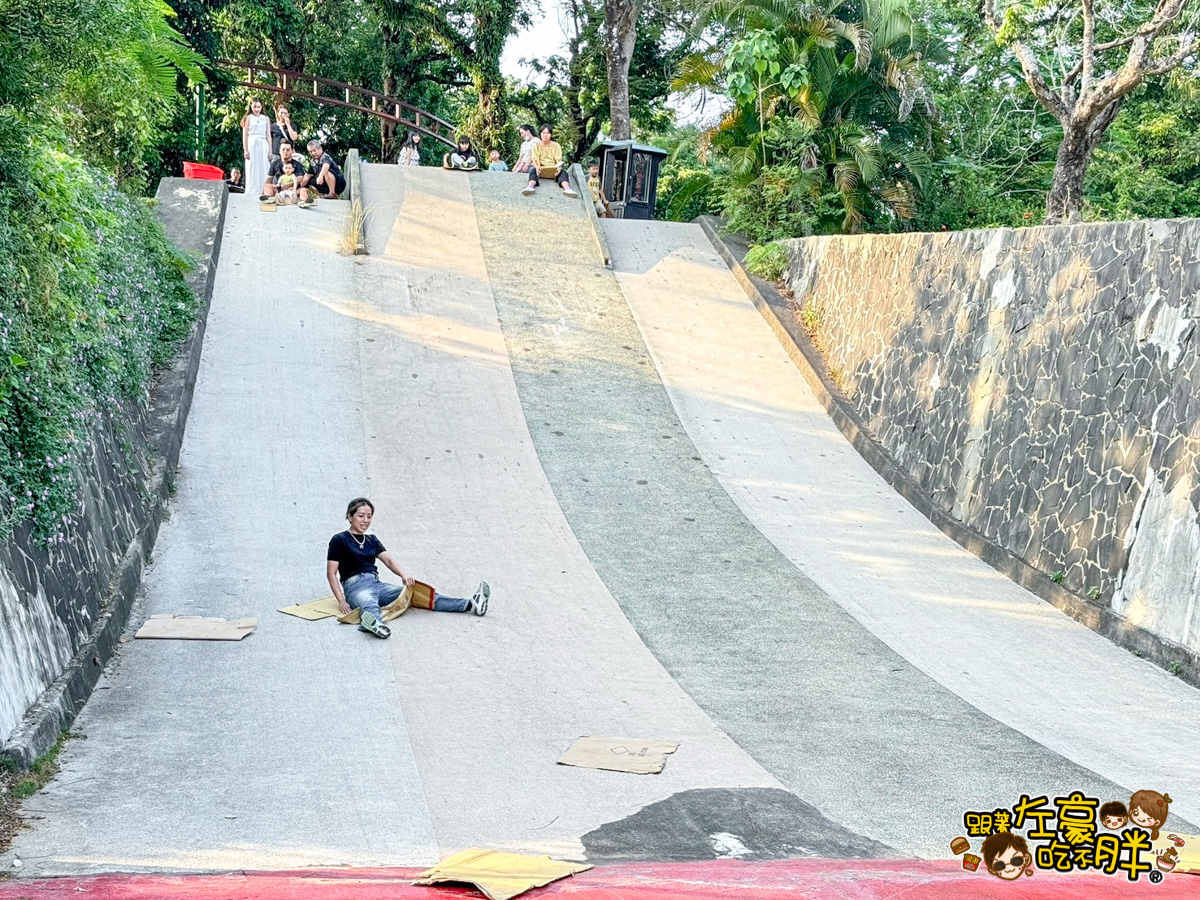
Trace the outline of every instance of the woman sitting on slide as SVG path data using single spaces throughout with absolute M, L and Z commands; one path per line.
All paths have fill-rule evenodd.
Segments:
M 420 149 L 421 136 L 419 132 L 414 131 L 410 131 L 406 140 L 399 151 L 397 158 L 397 164 L 401 166 L 410 166 L 417 167 L 421 166 Z
M 375 535 L 366 533 L 374 515 L 374 505 L 366 498 L 356 498 L 350 502 L 346 514 L 350 528 L 333 536 L 329 543 L 327 555 L 327 579 L 343 615 L 357 608 L 361 613 L 360 630 L 385 638 L 390 637 L 390 629 L 383 622 L 383 608 L 399 599 L 405 588 L 414 585 L 414 579 L 405 573 Z M 434 592 L 432 610 L 448 612 L 470 612 L 477 616 L 485 615 L 490 597 L 490 587 L 483 581 L 471 599 L 446 597 Z M 403 580 L 403 585 L 385 584 L 378 579 L 376 559 Z

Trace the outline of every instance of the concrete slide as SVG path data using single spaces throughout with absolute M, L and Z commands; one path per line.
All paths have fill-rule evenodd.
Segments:
M 0 865 L 22 860 L 21 875 L 356 866 L 422 866 L 470 845 L 596 861 L 945 856 L 965 809 L 1012 805 L 1021 793 L 1082 791 L 1111 800 L 1151 787 L 1179 797 L 1172 828 L 1200 820 L 1197 692 L 1081 628 L 958 549 L 895 496 L 842 440 L 696 226 L 606 222 L 616 273 L 598 265 L 582 207 L 548 187 L 525 199 L 518 176 L 364 165 L 370 257 L 338 254 L 344 204 L 263 214 L 252 199 L 232 198 L 172 519 L 163 527 L 131 630 L 150 613 L 259 618 L 258 630 L 241 642 L 129 641 L 77 721 L 57 778 L 24 806 L 31 821 Z M 376 503 L 375 533 L 411 573 L 449 595 L 467 595 L 485 578 L 494 595 L 486 618 L 411 610 L 382 642 L 347 626 L 280 615 L 277 608 L 325 596 L 324 548 L 356 495 Z M 585 734 L 679 741 L 662 774 L 642 776 L 555 765 L 570 743 Z

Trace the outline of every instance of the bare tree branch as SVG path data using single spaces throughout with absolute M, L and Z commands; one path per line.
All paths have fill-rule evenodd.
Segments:
M 1093 76 L 1095 57 L 1095 20 L 1093 0 L 1082 0 L 1083 22 L 1083 48 L 1080 62 L 1082 78 L 1079 90 L 1081 94 L 1089 89 Z
M 1129 45 L 1136 37 L 1136 35 L 1131 35 L 1120 39 L 1096 45 L 1094 49 L 1096 54 Z M 1064 77 L 1064 84 L 1070 84 L 1082 73 L 1083 63 L 1081 59 Z

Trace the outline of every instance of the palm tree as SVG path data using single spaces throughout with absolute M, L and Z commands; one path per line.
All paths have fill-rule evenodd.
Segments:
M 911 218 L 932 166 L 929 154 L 936 111 L 923 77 L 924 66 L 944 56 L 944 49 L 911 18 L 905 0 L 845 0 L 798 6 L 778 0 L 710 0 L 705 16 L 707 27 L 743 35 L 731 44 L 689 57 L 681 64 L 676 89 L 708 88 L 731 97 L 736 105 L 706 139 L 730 163 L 731 175 L 726 196 L 734 207 L 747 200 L 766 210 L 789 211 L 779 227 L 790 227 L 807 215 L 811 230 L 854 232 Z M 830 201 L 841 207 L 840 224 L 829 221 Z

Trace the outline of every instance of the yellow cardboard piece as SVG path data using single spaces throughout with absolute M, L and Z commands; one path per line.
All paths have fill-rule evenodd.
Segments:
M 585 767 L 638 774 L 659 774 L 664 767 L 667 755 L 675 752 L 680 744 L 676 742 L 637 739 L 584 736 L 578 739 L 557 762 L 562 765 Z
M 382 609 L 384 622 L 390 621 L 400 616 L 410 608 L 432 609 L 434 588 L 417 580 L 411 587 L 406 587 L 398 599 Z M 359 609 L 353 609 L 348 613 L 338 617 L 338 621 L 343 624 L 358 624 L 361 620 L 361 615 Z
M 264 212 L 276 212 L 277 208 L 276 204 L 272 203 L 264 202 L 260 202 L 260 210 Z
M 225 641 L 240 641 L 257 627 L 257 618 L 250 618 L 228 621 L 222 618 L 190 616 L 175 616 L 168 614 L 153 615 L 143 623 L 134 636 L 140 639 L 210 640 Z
M 446 882 L 471 883 L 492 900 L 508 900 L 536 887 L 540 887 L 565 877 L 594 868 L 590 865 L 554 860 L 547 856 L 536 857 L 477 848 L 471 848 L 449 857 L 421 875 L 413 884 L 426 886 Z
M 281 608 L 277 611 L 308 620 L 318 620 L 339 615 L 339 608 L 336 598 L 331 596 L 301 604 L 297 604 Z

